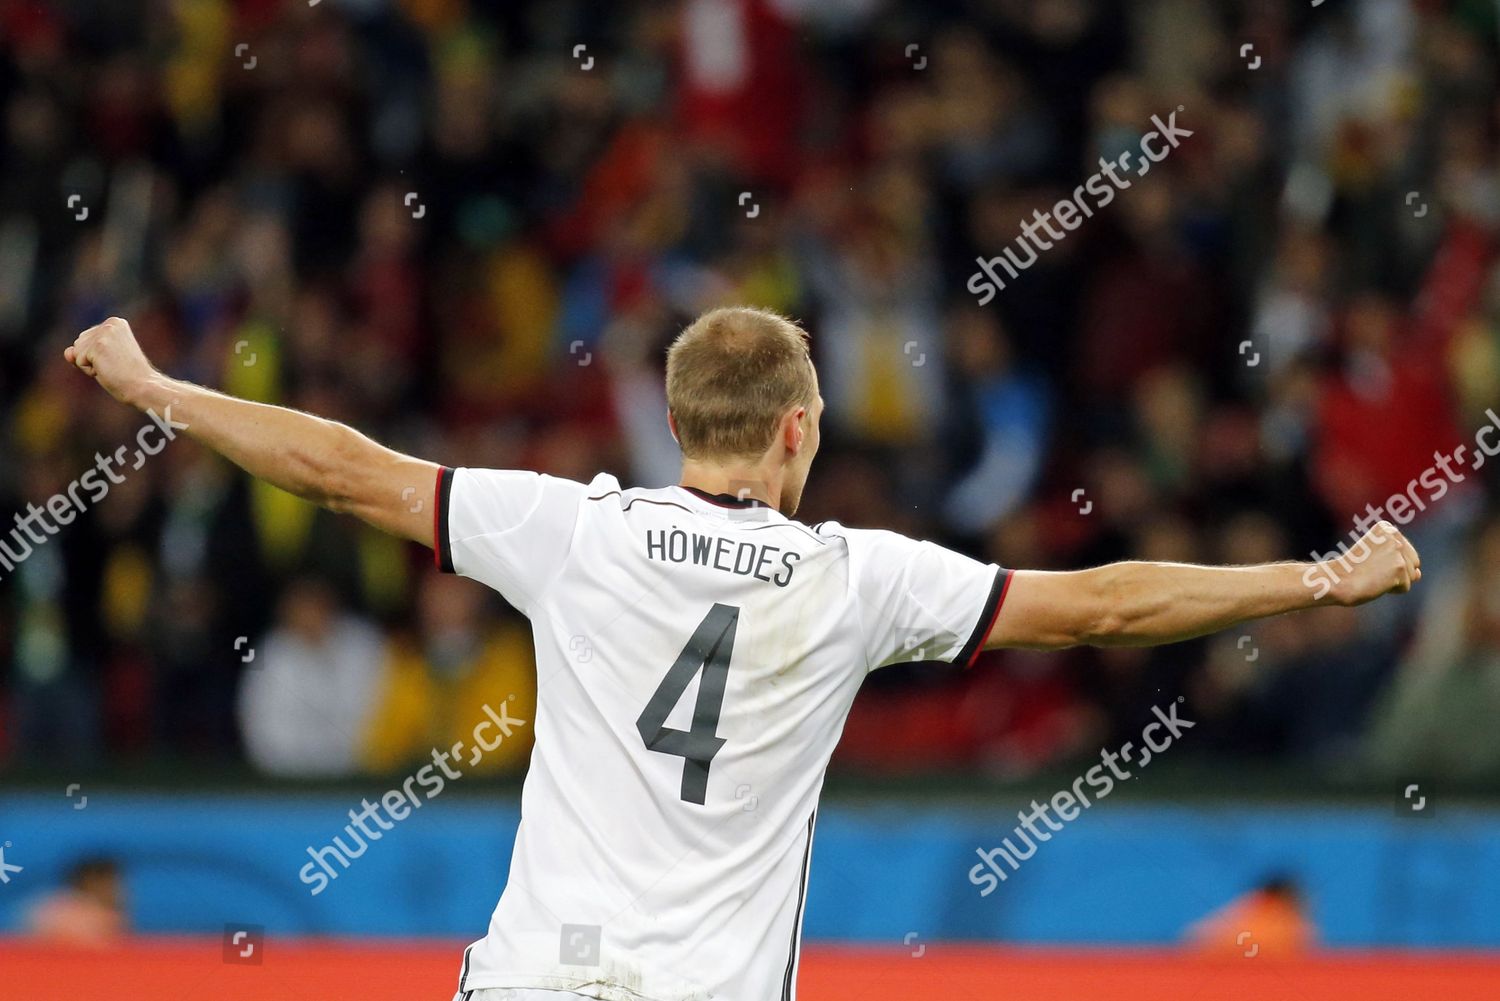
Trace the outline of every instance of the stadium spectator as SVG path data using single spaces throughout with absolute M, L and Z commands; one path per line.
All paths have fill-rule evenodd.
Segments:
M 1292 958 L 1317 946 L 1318 935 L 1299 886 L 1288 876 L 1277 875 L 1268 878 L 1252 890 L 1197 922 L 1188 930 L 1187 937 L 1193 948 L 1209 953 L 1229 957 L 1264 956 L 1268 958 Z
M 80 860 L 68 869 L 63 887 L 46 895 L 32 905 L 26 914 L 26 928 L 31 935 L 54 942 L 83 945 L 107 945 L 129 934 L 130 926 L 119 865 L 112 859 L 100 857 Z
M 282 598 L 276 625 L 255 651 L 241 682 L 238 710 L 242 736 L 251 762 L 268 775 L 293 778 L 348 775 L 356 773 L 375 705 L 386 643 L 377 627 L 342 608 L 328 583 L 305 577 L 290 584 Z
M 507 715 L 527 723 L 482 757 L 474 771 L 515 773 L 524 769 L 530 750 L 537 681 L 529 629 L 514 615 L 488 624 L 483 611 L 489 596 L 452 575 L 436 575 L 424 578 L 419 597 L 419 629 L 414 637 L 393 642 L 380 683 L 374 712 L 364 731 L 362 764 L 376 773 L 394 773 L 414 763 L 430 762 L 431 751 L 447 749 L 461 742 L 466 749 L 474 747 L 474 728 L 486 720 L 484 706 Z
M 1443 580 L 1440 592 L 1427 601 L 1414 643 L 1386 687 L 1366 738 L 1367 755 L 1383 772 L 1401 777 L 1421 775 L 1452 780 L 1493 780 L 1500 776 L 1500 731 L 1494 724 L 1500 709 L 1500 603 L 1496 597 L 1495 581 L 1500 578 L 1500 521 L 1491 520 L 1477 535 L 1465 564 Z

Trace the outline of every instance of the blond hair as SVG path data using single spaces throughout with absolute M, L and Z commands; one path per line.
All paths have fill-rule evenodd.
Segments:
M 745 307 L 717 308 L 700 316 L 677 337 L 667 353 L 666 395 L 684 457 L 696 459 L 758 458 L 772 445 L 780 419 L 792 408 L 813 405 L 817 392 L 806 332 L 790 320 L 772 311 Z

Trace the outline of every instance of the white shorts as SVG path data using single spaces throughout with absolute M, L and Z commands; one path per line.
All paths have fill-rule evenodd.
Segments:
M 522 988 L 498 988 L 466 991 L 455 995 L 454 1001 L 593 1001 L 595 1000 L 569 991 L 546 990 Z

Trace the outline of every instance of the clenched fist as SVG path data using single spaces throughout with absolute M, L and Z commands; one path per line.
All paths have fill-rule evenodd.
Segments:
M 134 404 L 138 392 L 156 373 L 138 344 L 128 322 L 117 317 L 112 317 L 82 332 L 71 346 L 64 350 L 65 359 L 93 378 L 118 401 Z
M 1317 566 L 1331 579 L 1334 598 L 1342 605 L 1360 605 L 1388 593 L 1406 593 L 1421 576 L 1421 559 L 1414 547 L 1391 522 L 1382 520 L 1371 527 L 1344 556 L 1323 562 Z

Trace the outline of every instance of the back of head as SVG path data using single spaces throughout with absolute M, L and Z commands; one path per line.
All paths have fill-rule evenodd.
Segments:
M 735 307 L 715 309 L 699 317 L 676 338 L 667 357 L 667 399 L 684 457 L 702 462 L 758 458 L 772 445 L 780 418 L 797 406 L 811 406 L 817 395 L 816 381 L 809 353 L 807 333 L 789 319 L 768 310 Z

